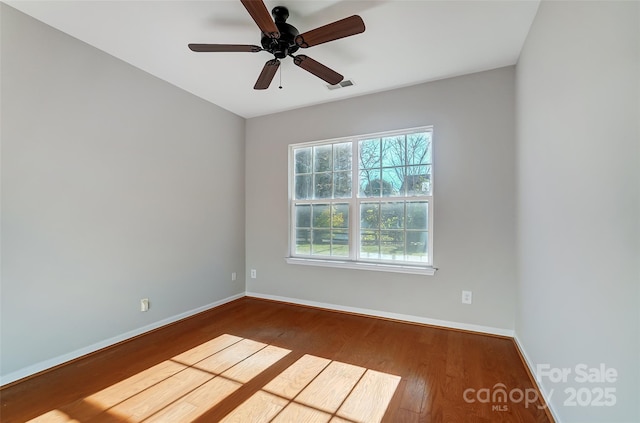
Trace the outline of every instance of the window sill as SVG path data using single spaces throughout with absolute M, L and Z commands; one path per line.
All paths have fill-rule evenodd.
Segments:
M 433 276 L 438 269 L 430 266 L 418 266 L 376 263 L 330 260 L 303 258 L 286 257 L 285 261 L 289 264 L 304 265 L 326 267 L 352 269 L 360 270 L 379 271 L 401 273 L 424 275 Z

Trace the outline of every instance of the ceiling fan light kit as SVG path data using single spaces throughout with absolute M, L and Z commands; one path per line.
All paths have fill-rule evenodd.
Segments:
M 339 84 L 343 79 L 342 75 L 306 55 L 292 55 L 302 48 L 306 48 L 365 32 L 365 26 L 361 17 L 357 15 L 351 16 L 300 34 L 297 28 L 285 22 L 289 16 L 288 8 L 281 6 L 277 6 L 272 9 L 273 21 L 262 0 L 240 0 L 246 9 L 262 32 L 261 46 L 232 44 L 189 44 L 188 47 L 195 52 L 249 52 L 254 53 L 265 51 L 273 54 L 274 58 L 266 62 L 254 86 L 255 90 L 263 90 L 269 87 L 280 65 L 280 58 L 292 57 L 295 65 L 311 73 L 331 85 Z

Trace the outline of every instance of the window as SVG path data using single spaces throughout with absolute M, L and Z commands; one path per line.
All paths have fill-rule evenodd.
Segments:
M 432 127 L 424 127 L 416 129 L 294 145 L 290 145 L 290 262 L 296 263 L 402 271 L 433 274 L 432 261 L 433 241 L 432 230 L 433 210 Z

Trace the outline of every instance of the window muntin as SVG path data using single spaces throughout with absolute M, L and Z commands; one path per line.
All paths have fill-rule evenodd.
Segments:
M 291 226 L 292 230 L 290 253 L 292 257 L 332 260 L 426 266 L 432 266 L 432 230 L 431 225 L 433 201 L 432 194 L 432 128 L 426 127 L 411 130 L 296 145 L 291 145 Z

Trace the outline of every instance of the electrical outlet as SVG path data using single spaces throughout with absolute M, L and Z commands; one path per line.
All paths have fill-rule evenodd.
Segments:
M 140 300 L 140 309 L 143 313 L 144 312 L 148 311 L 149 307 L 149 299 L 145 298 Z
M 231 280 L 234 281 L 236 281 L 237 277 L 237 276 L 236 272 L 232 272 L 231 276 Z
M 462 303 L 465 304 L 472 304 L 472 291 L 462 291 Z
M 257 278 L 257 274 L 256 269 L 251 269 L 250 274 L 252 279 L 256 279 Z

